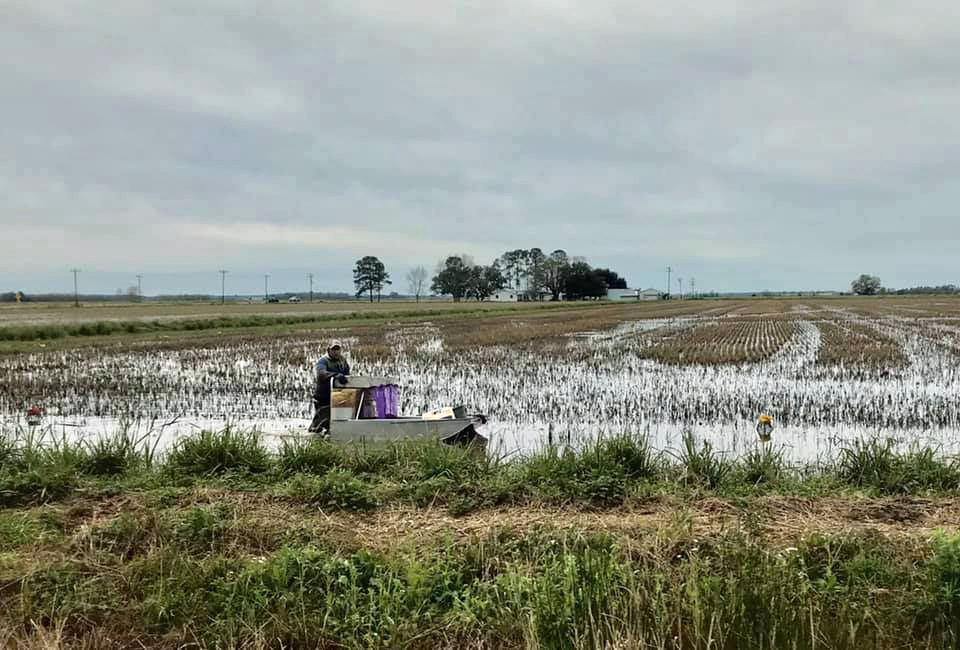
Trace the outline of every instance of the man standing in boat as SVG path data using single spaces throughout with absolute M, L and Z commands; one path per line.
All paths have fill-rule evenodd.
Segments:
M 350 371 L 350 365 L 342 355 L 342 347 L 339 342 L 334 341 L 329 344 L 326 353 L 316 362 L 315 371 L 315 387 L 313 399 L 315 409 L 315 413 L 309 428 L 309 432 L 318 432 L 329 429 L 331 400 L 331 379 L 340 386 L 347 384 Z

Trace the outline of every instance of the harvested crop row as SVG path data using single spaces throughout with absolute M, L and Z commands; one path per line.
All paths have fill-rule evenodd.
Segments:
M 906 359 L 902 347 L 890 337 L 865 324 L 848 321 L 841 322 L 816 322 L 821 334 L 821 345 L 818 353 L 817 364 L 823 366 L 839 365 L 849 367 L 857 367 L 883 371 L 901 368 L 906 365 Z
M 954 357 L 960 356 L 960 325 L 957 321 L 939 318 L 901 318 L 889 319 L 883 322 L 880 326 L 906 341 L 914 347 L 919 346 L 928 350 L 931 354 L 942 357 L 942 361 L 953 363 Z
M 714 321 L 698 325 L 671 338 L 640 351 L 640 356 L 663 363 L 678 365 L 698 364 L 707 365 L 724 365 L 756 362 L 770 357 L 783 347 L 791 338 L 796 330 L 794 323 L 782 320 L 740 320 L 728 322 Z

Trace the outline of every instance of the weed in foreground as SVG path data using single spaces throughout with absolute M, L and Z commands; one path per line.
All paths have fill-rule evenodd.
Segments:
M 323 509 L 336 509 L 361 511 L 373 509 L 379 505 L 369 485 L 349 471 L 339 469 L 330 471 L 322 476 L 298 475 L 289 481 L 286 491 L 288 495 L 315 505 Z
M 645 438 L 626 436 L 601 438 L 588 444 L 584 449 L 578 451 L 568 448 L 548 447 L 539 453 L 520 461 L 522 469 L 520 482 L 528 484 L 536 497 L 552 501 L 566 502 L 584 500 L 599 505 L 616 505 L 622 503 L 628 495 L 631 484 L 654 480 L 660 474 L 661 466 L 659 457 L 653 452 Z
M 688 484 L 713 489 L 719 488 L 727 479 L 733 467 L 733 462 L 723 457 L 721 453 L 714 450 L 712 444 L 708 441 L 702 441 L 701 446 L 697 446 L 695 436 L 690 432 L 683 432 L 683 448 L 679 458 L 684 471 L 684 481 Z
M 928 628 L 936 629 L 945 627 L 954 640 L 960 641 L 960 534 L 948 535 L 941 532 L 933 536 L 932 543 L 934 554 L 928 568 L 929 580 L 925 594 L 925 598 L 921 599 L 920 612 L 924 625 Z
M 0 512 L 0 553 L 11 551 L 23 546 L 59 541 L 64 535 L 64 524 L 62 515 L 54 510 L 47 508 L 28 511 L 8 511 Z
M 775 449 L 769 445 L 759 444 L 748 449 L 746 453 L 740 458 L 735 472 L 744 483 L 754 486 L 768 486 L 776 484 L 783 478 L 785 465 L 783 449 Z
M 0 507 L 12 507 L 40 503 L 45 503 L 63 498 L 74 490 L 78 484 L 76 477 L 73 473 L 59 468 L 41 468 L 43 469 L 3 470 L 0 474 Z
M 264 472 L 270 469 L 272 460 L 258 433 L 227 428 L 220 431 L 203 431 L 196 435 L 178 440 L 166 460 L 165 467 L 170 473 L 189 476 L 207 476 L 220 475 L 230 471 L 255 474 Z
M 887 494 L 908 494 L 928 491 L 960 489 L 960 466 L 956 459 L 939 458 L 934 448 L 914 449 L 902 454 L 895 451 L 895 442 L 890 439 L 871 438 L 867 440 L 858 440 L 840 450 L 836 470 L 841 481 L 856 487 L 872 488 Z
M 81 473 L 96 476 L 115 476 L 123 474 L 140 465 L 144 459 L 134 441 L 122 433 L 113 436 L 100 438 L 86 444 L 86 453 L 78 463 L 78 468 Z
M 342 463 L 342 449 L 333 444 L 322 440 L 312 436 L 309 440 L 305 441 L 298 439 L 289 440 L 284 438 L 279 451 L 278 468 L 283 475 L 289 476 L 301 473 L 318 474 L 322 475 Z

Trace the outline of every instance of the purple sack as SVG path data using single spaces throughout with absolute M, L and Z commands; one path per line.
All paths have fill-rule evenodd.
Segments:
M 396 386 L 392 385 L 382 385 L 371 388 L 371 391 L 374 402 L 376 406 L 377 418 L 381 419 L 388 418 L 395 418 L 398 414 L 398 391 Z

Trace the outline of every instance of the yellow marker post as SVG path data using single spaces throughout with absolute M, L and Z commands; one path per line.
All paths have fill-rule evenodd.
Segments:
M 756 426 L 756 430 L 762 442 L 769 442 L 771 439 L 771 434 L 774 428 L 773 424 L 773 420 L 771 416 L 764 414 L 759 417 L 759 420 Z

